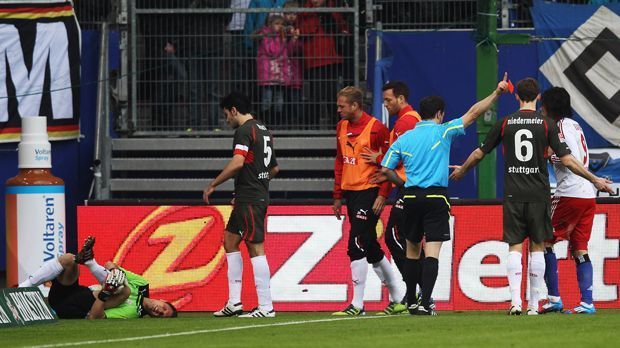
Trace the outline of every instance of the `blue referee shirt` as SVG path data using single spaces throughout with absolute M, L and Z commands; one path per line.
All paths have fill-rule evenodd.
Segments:
M 438 124 L 433 121 L 425 120 L 417 123 L 416 127 L 402 135 L 391 145 L 382 162 L 381 166 L 391 169 L 395 169 L 399 162 L 403 162 L 407 179 L 404 187 L 418 187 L 422 188 L 435 187 L 448 187 L 448 182 L 450 149 L 453 139 L 457 136 L 465 134 L 462 119 L 459 118 L 443 124 Z

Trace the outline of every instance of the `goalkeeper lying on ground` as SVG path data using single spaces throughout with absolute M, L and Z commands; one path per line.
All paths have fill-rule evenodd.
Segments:
M 79 319 L 83 318 L 94 319 L 139 318 L 147 314 L 153 317 L 176 317 L 177 311 L 173 305 L 165 301 L 148 298 L 148 282 L 140 276 L 123 269 L 111 262 L 107 262 L 104 267 L 95 262 L 93 248 L 95 241 L 94 237 L 88 237 L 79 253 L 75 255 L 68 253 L 46 262 L 25 281 L 19 287 L 37 286 L 52 279 L 52 285 L 48 299 L 49 303 L 60 319 Z M 102 286 L 86 287 L 78 284 L 79 271 L 78 264 L 86 265 Z

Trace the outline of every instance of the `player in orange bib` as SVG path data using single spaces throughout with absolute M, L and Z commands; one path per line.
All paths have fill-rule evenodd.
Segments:
M 386 152 L 389 144 L 389 131 L 381 122 L 363 111 L 363 92 L 357 87 L 346 87 L 338 93 L 337 105 L 341 120 L 337 126 L 337 151 L 335 163 L 334 203 L 333 210 L 337 218 L 341 219 L 342 198 L 346 199 L 347 213 L 351 228 L 349 233 L 348 252 L 351 263 L 353 290 L 353 299 L 350 305 L 342 311 L 337 312 L 333 315 L 364 315 L 363 299 L 368 267 L 367 263 L 372 264 L 376 274 L 387 286 L 392 300 L 384 312 L 390 314 L 404 311 L 406 307 L 399 302 L 404 294 L 398 286 L 398 280 L 377 240 L 376 225 L 390 189 L 390 183 L 376 184 L 371 182 L 372 177 L 378 167 L 376 163 L 368 163 L 361 155 L 368 150 Z

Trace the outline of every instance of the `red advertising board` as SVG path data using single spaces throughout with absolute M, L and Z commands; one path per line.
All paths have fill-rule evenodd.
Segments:
M 227 299 L 228 291 L 226 257 L 221 243 L 225 225 L 230 213 L 231 206 L 88 206 L 78 208 L 78 234 L 80 241 L 89 235 L 96 236 L 95 256 L 100 263 L 110 260 L 149 279 L 151 296 L 171 301 L 184 311 L 211 311 L 220 309 Z M 341 309 L 351 301 L 352 295 L 350 268 L 346 250 L 349 225 L 347 220 L 337 220 L 331 213 L 331 206 L 271 206 L 268 212 L 265 248 L 272 275 L 271 286 L 274 305 L 278 311 L 329 311 Z M 502 218 L 500 205 L 489 206 L 455 206 L 452 210 L 452 240 L 444 244 L 440 256 L 439 273 L 433 296 L 440 310 L 507 309 L 509 298 L 506 275 L 507 245 L 501 241 Z M 598 205 L 589 247 L 594 270 L 594 299 L 598 308 L 620 308 L 618 288 L 620 284 L 620 205 Z M 578 304 L 579 298 L 574 262 L 568 257 L 567 242 L 559 242 L 555 249 L 559 259 L 560 288 L 566 305 Z M 388 292 L 369 267 L 365 299 L 366 310 L 382 310 L 388 302 Z M 242 301 L 247 309 L 257 305 L 251 264 L 243 247 L 244 264 Z M 93 284 L 95 280 L 84 267 L 80 280 L 83 285 Z M 386 208 L 377 228 L 380 236 L 390 214 Z M 526 297 L 527 282 L 524 278 L 523 290 Z M 381 245 L 387 253 L 382 236 Z M 523 263 L 527 266 L 527 254 Z

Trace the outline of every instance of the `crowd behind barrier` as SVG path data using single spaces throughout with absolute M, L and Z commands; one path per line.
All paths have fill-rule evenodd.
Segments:
M 339 0 L 139 0 L 127 3 L 130 19 L 137 23 L 133 34 L 136 94 L 131 101 L 135 106 L 133 130 L 156 133 L 218 130 L 225 128 L 219 109 L 219 98 L 235 89 L 250 95 L 255 106 L 254 113 L 275 130 L 331 130 L 337 119 L 335 96 L 339 89 L 364 79 L 359 53 L 363 50 L 363 41 L 353 40 L 357 28 L 360 40 L 364 38 L 364 29 L 373 28 L 379 24 L 385 29 L 443 29 L 476 28 L 477 0 L 442 0 L 433 2 L 413 0 L 372 0 L 373 8 L 367 8 L 367 1 Z M 83 29 L 97 29 L 97 23 L 113 20 L 123 0 L 74 0 L 76 12 Z M 498 27 L 532 27 L 529 12 L 532 0 L 498 1 Z M 588 3 L 593 0 L 568 0 L 559 2 Z
M 137 29 L 135 36 L 137 46 L 137 93 L 136 100 L 138 113 L 137 130 L 150 131 L 218 130 L 225 127 L 219 108 L 219 98 L 236 89 L 250 96 L 255 106 L 254 113 L 274 129 L 331 129 L 336 121 L 335 96 L 338 89 L 354 83 L 355 62 L 352 32 L 353 20 L 352 12 L 295 12 L 295 9 L 336 7 L 333 0 L 224 1 L 189 1 L 186 8 L 204 10 L 189 13 L 175 9 L 165 11 L 155 2 L 149 2 L 136 11 Z M 218 10 L 227 6 L 243 9 L 260 9 L 255 12 L 232 13 Z

